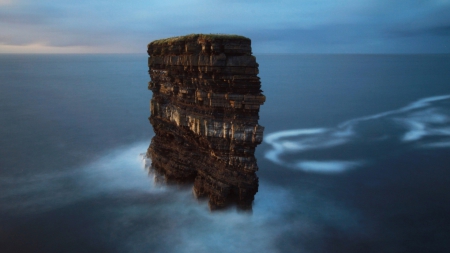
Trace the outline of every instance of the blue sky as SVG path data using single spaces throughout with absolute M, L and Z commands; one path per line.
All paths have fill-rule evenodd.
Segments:
M 164 1 L 142 0 L 119 1 L 115 0 L 0 0 L 0 53 L 138 53 L 145 52 L 147 43 L 156 39 L 193 33 L 227 33 L 244 35 L 252 39 L 253 53 L 450 53 L 450 0 L 279 0 L 275 1 L 263 0 L 249 0 L 245 1 L 231 0 L 168 0 Z

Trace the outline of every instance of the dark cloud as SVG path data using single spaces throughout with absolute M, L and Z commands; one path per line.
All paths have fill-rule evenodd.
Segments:
M 429 28 L 427 32 L 434 35 L 441 36 L 450 36 L 450 25 L 445 25 L 447 26 L 441 26 L 430 28 Z
M 429 42 L 439 43 L 439 37 L 446 41 L 449 35 L 450 17 L 450 2 L 443 0 L 402 0 L 398 1 L 378 0 L 367 0 L 356 2 L 348 0 L 339 1 L 321 0 L 313 2 L 301 2 L 290 0 L 255 2 L 222 1 L 208 2 L 203 0 L 188 4 L 179 0 L 163 2 L 143 1 L 118 2 L 100 1 L 57 2 L 47 1 L 33 2 L 24 0 L 0 11 L 0 29 L 3 33 L 0 39 L 0 43 L 15 45 L 42 43 L 46 45 L 61 47 L 67 46 L 114 47 L 119 51 L 140 50 L 140 44 L 144 45 L 155 39 L 193 33 L 226 33 L 241 34 L 251 38 L 257 50 L 269 52 L 287 51 L 308 52 L 384 52 L 395 52 L 395 47 L 402 51 L 401 43 L 418 44 L 407 40 L 415 40 L 419 37 L 437 37 Z
M 36 24 L 34 25 L 48 23 L 48 19 L 44 16 L 39 14 L 29 13 L 6 13 L 2 12 L 4 13 L 0 13 L 0 23 L 13 24 Z
M 50 25 L 56 21 L 64 18 L 64 11 L 58 8 L 47 6 L 15 6 L 7 8 L 4 7 L 0 9 L 0 24 L 3 23 L 4 25 L 13 24 L 43 25 Z
M 394 29 L 386 31 L 386 36 L 389 37 L 413 38 L 414 37 L 429 36 L 450 37 L 450 25 L 438 25 L 438 26 L 422 28 L 414 29 Z
M 371 27 L 363 26 L 352 24 L 332 24 L 318 27 L 313 30 L 304 31 L 299 33 L 295 33 L 297 41 L 304 43 L 327 44 L 350 44 L 363 42 L 372 37 L 376 31 Z

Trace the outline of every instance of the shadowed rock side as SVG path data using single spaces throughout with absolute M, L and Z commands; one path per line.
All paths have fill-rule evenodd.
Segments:
M 251 40 L 245 37 L 232 35 L 205 35 L 197 34 L 154 41 L 148 45 L 150 82 L 148 88 L 153 91 L 150 120 L 155 133 L 146 155 L 151 158 L 153 168 L 165 174 L 166 180 L 179 182 L 194 181 L 194 192 L 197 197 L 209 197 L 209 206 L 213 210 L 234 202 L 242 209 L 251 209 L 254 196 L 258 190 L 258 178 L 255 173 L 258 169 L 254 154 L 256 146 L 261 143 L 264 128 L 258 124 L 260 105 L 264 103 L 266 97 L 262 94 L 256 59 L 251 54 Z

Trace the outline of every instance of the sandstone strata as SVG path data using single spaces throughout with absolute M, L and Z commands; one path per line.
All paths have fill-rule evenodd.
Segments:
M 148 45 L 150 82 L 148 88 L 153 92 L 150 121 L 155 133 L 146 155 L 151 158 L 153 168 L 164 174 L 167 180 L 178 181 L 194 180 L 194 195 L 209 197 L 210 209 L 221 208 L 234 201 L 240 207 L 246 209 L 250 208 L 258 188 L 258 179 L 255 173 L 258 169 L 254 154 L 256 146 L 261 143 L 264 128 L 258 124 L 260 105 L 264 103 L 266 97 L 262 94 L 256 59 L 251 53 L 251 40 L 245 37 L 232 35 L 210 35 L 195 34 L 154 41 Z

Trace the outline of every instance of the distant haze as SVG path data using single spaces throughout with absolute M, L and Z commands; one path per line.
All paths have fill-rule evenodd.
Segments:
M 253 52 L 258 54 L 265 53 L 450 53 L 450 0 L 318 0 L 314 1 L 300 0 L 280 0 L 276 1 L 260 0 L 239 1 L 235 0 L 221 1 L 214 0 L 174 1 L 134 0 L 127 1 L 107 0 L 52 1 L 48 0 L 0 0 L 0 53 L 145 53 L 147 43 L 156 39 L 193 33 L 226 33 L 243 35 L 252 39 Z

